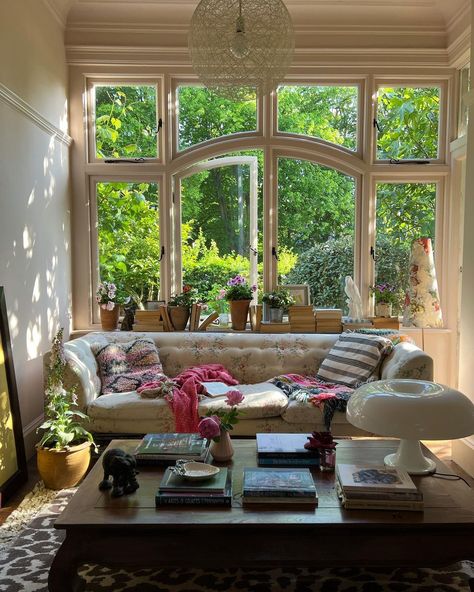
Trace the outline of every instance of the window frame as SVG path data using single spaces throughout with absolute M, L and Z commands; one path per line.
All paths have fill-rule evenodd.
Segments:
M 366 111 L 364 107 L 366 100 L 367 81 L 365 77 L 357 77 L 353 78 L 341 77 L 342 78 L 326 78 L 308 79 L 298 78 L 286 80 L 279 88 L 283 86 L 303 86 L 307 87 L 316 86 L 353 87 L 358 88 L 357 107 L 356 140 L 356 150 L 351 150 L 345 146 L 336 144 L 318 137 L 291 132 L 280 131 L 278 125 L 278 92 L 273 92 L 272 111 L 272 137 L 277 138 L 285 138 L 314 143 L 324 146 L 338 149 L 348 154 L 362 158 L 364 147 L 364 140 L 366 124 Z
M 170 120 L 171 138 L 171 158 L 175 159 L 181 156 L 189 154 L 195 150 L 205 148 L 214 144 L 229 140 L 244 140 L 248 138 L 262 138 L 264 125 L 263 116 L 264 111 L 263 106 L 263 97 L 259 94 L 256 99 L 256 129 L 252 131 L 243 131 L 208 139 L 183 149 L 179 149 L 179 87 L 188 86 L 205 88 L 203 84 L 199 82 L 198 77 L 172 77 L 171 82 L 171 90 L 170 111 L 169 116 Z
M 86 100 L 87 162 L 90 164 L 101 164 L 105 166 L 121 164 L 120 159 L 133 161 L 134 157 L 129 158 L 125 155 L 118 158 L 110 159 L 116 162 L 108 162 L 96 156 L 96 132 L 95 87 L 100 86 L 154 86 L 156 89 L 156 121 L 158 127 L 160 118 L 164 124 L 157 133 L 157 138 L 156 142 L 157 150 L 157 157 L 145 157 L 143 164 L 164 163 L 165 139 L 165 129 L 163 83 L 162 77 L 152 77 L 122 76 L 112 77 L 88 76 L 86 82 Z
M 374 164 L 388 164 L 391 166 L 407 165 L 414 166 L 414 161 L 419 160 L 427 160 L 429 165 L 444 164 L 447 162 L 447 141 L 448 119 L 448 102 L 450 81 L 447 77 L 437 78 L 426 78 L 421 76 L 416 78 L 408 77 L 377 77 L 374 82 L 374 89 L 372 105 L 373 115 L 373 121 L 372 130 L 373 142 L 371 158 Z M 379 89 L 384 87 L 407 88 L 429 88 L 436 87 L 440 89 L 439 98 L 440 103 L 438 126 L 438 141 L 437 158 L 421 159 L 398 159 L 398 163 L 393 163 L 388 159 L 378 159 L 378 130 L 375 122 L 378 121 L 378 97 Z

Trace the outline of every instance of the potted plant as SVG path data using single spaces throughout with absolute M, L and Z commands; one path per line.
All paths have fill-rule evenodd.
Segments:
M 249 306 L 253 296 L 253 294 L 256 290 L 256 286 L 249 287 L 246 280 L 242 275 L 238 275 L 228 281 L 225 293 L 225 298 L 229 303 L 230 311 L 231 315 L 232 329 L 241 331 L 245 330 L 248 316 Z
M 74 390 L 67 391 L 64 387 L 64 375 L 67 363 L 65 357 L 63 345 L 63 329 L 61 328 L 56 335 L 53 340 L 45 391 L 46 402 L 45 411 L 45 420 L 38 430 L 43 432 L 41 439 L 37 446 L 37 462 L 39 473 L 46 487 L 55 490 L 74 486 L 83 478 L 89 466 L 91 454 L 91 446 L 95 446 L 92 435 L 79 423 L 79 419 L 87 419 L 86 415 L 77 409 L 76 396 Z
M 387 283 L 380 283 L 370 287 L 370 292 L 375 296 L 375 314 L 379 317 L 392 317 L 393 304 L 397 305 L 400 299 L 395 287 Z
M 182 293 L 176 295 L 171 298 L 168 303 L 168 309 L 170 318 L 174 328 L 177 331 L 185 330 L 193 304 L 198 302 L 197 290 L 188 285 L 184 285 L 183 288 Z
M 290 295 L 289 291 L 283 288 L 264 293 L 261 301 L 269 308 L 269 322 L 282 322 L 284 312 L 288 310 L 288 307 L 293 305 L 295 302 L 294 298 Z
M 96 300 L 100 307 L 100 314 L 102 330 L 107 331 L 112 331 L 117 329 L 119 317 L 120 305 L 125 303 L 125 299 L 120 299 L 117 290 L 117 286 L 111 282 L 104 281 L 99 284 L 96 294 Z

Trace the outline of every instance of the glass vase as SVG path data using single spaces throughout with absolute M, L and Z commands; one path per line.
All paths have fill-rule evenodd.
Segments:
M 323 471 L 330 472 L 335 470 L 336 462 L 336 448 L 320 448 L 320 470 Z

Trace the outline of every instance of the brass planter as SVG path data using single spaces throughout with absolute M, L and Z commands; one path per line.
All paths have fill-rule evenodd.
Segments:
M 37 464 L 39 473 L 46 487 L 55 490 L 76 486 L 86 473 L 89 466 L 91 455 L 91 443 L 87 441 L 78 445 L 70 447 L 68 450 L 60 450 L 45 448 L 37 446 Z

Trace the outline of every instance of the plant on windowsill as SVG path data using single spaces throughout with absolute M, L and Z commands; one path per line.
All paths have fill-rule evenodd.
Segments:
M 390 284 L 386 283 L 380 283 L 370 287 L 370 293 L 374 295 L 375 299 L 375 312 L 377 317 L 391 317 L 392 315 L 393 305 L 397 305 L 400 300 L 400 296 L 397 292 L 396 288 Z
M 171 321 L 175 330 L 180 331 L 185 330 L 190 314 L 192 306 L 199 301 L 197 290 L 188 285 L 184 285 L 181 293 L 173 296 L 168 303 L 168 309 Z
M 228 281 L 225 293 L 225 298 L 229 303 L 232 325 L 232 329 L 241 331 L 245 330 L 246 326 L 250 303 L 257 288 L 256 286 L 249 286 L 245 278 L 240 275 L 238 275 Z
M 128 303 L 131 298 L 125 298 L 121 296 L 117 287 L 113 282 L 104 281 L 99 284 L 96 293 L 96 300 L 99 305 L 102 330 L 107 331 L 113 331 L 117 329 L 119 317 L 120 305 Z
M 288 310 L 289 306 L 292 306 L 295 302 L 294 298 L 290 295 L 289 291 L 283 288 L 278 289 L 270 292 L 263 293 L 262 302 L 267 305 L 269 312 L 269 322 L 282 322 L 284 313 Z
M 84 476 L 89 466 L 91 453 L 91 446 L 95 446 L 92 435 L 77 420 L 86 420 L 87 416 L 77 409 L 77 397 L 74 390 L 66 390 L 64 386 L 64 376 L 67 364 L 63 344 L 63 328 L 61 328 L 53 339 L 45 391 L 46 402 L 45 411 L 45 420 L 37 430 L 43 432 L 41 439 L 37 446 L 37 461 L 39 473 L 46 487 L 56 490 L 76 485 Z

